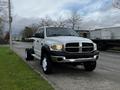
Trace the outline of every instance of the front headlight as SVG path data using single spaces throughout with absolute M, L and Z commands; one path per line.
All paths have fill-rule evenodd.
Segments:
M 56 51 L 60 51 L 63 50 L 64 46 L 62 45 L 52 45 L 50 48 L 50 50 Z
M 97 46 L 94 42 L 94 50 L 97 50 Z

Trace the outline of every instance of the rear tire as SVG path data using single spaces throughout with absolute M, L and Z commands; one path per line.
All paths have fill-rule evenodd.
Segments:
M 42 69 L 45 74 L 49 74 L 52 73 L 52 64 L 50 59 L 48 55 L 44 54 L 43 58 L 42 59 L 41 66 L 42 64 Z
M 89 61 L 84 63 L 84 67 L 86 71 L 91 71 L 95 70 L 96 66 L 96 61 Z
M 26 57 L 26 61 L 29 61 L 34 59 L 35 58 L 31 55 L 34 54 L 34 50 L 32 49 L 26 49 L 25 52 Z

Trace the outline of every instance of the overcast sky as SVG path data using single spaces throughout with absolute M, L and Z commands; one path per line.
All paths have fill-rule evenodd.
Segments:
M 112 2 L 112 0 L 12 0 L 12 4 L 13 8 L 12 12 L 14 17 L 13 28 L 14 30 L 18 31 L 24 27 L 26 25 L 28 25 L 35 22 L 38 22 L 39 18 L 47 16 L 49 16 L 54 19 L 61 16 L 65 18 L 68 14 L 67 13 L 71 10 L 78 10 L 82 18 L 82 22 L 81 24 L 83 29 L 91 29 L 101 27 L 118 26 L 120 26 L 120 9 L 114 8 Z

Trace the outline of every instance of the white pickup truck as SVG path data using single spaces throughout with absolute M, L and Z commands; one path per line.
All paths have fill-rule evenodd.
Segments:
M 61 63 L 59 64 L 65 63 L 70 64 L 75 66 L 78 65 L 83 65 L 86 71 L 93 71 L 96 67 L 96 62 L 99 56 L 99 52 L 97 51 L 97 47 L 95 43 L 94 43 L 90 40 L 85 38 L 79 37 L 79 36 L 74 30 L 66 28 L 56 27 L 45 27 L 43 28 L 39 28 L 36 33 L 32 39 L 34 39 L 33 48 L 30 48 L 26 49 L 26 60 L 33 60 L 35 58 L 39 59 L 44 73 L 47 74 L 51 73 L 52 72 L 52 68 L 55 62 L 56 63 Z

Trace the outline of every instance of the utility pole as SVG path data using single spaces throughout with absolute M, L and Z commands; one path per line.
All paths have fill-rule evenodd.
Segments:
M 12 23 L 11 10 L 11 2 L 12 1 L 8 0 L 8 7 L 9 19 L 9 41 L 10 49 L 12 49 Z

